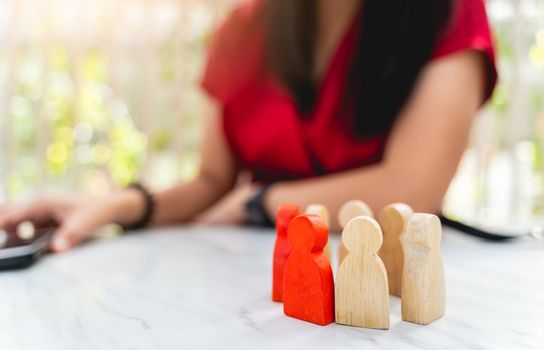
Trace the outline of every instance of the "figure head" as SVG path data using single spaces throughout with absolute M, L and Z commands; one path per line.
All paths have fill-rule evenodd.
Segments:
M 291 247 L 292 251 L 305 251 L 309 252 L 322 251 L 327 243 L 328 237 L 328 229 L 323 219 L 317 215 L 307 214 L 298 216 L 289 223 L 288 230 L 288 240 Z
M 380 224 L 384 232 L 395 232 L 400 233 L 406 228 L 408 221 L 413 214 L 413 211 L 411 207 L 403 203 L 395 203 L 386 206 L 380 211 L 379 218 Z
M 359 216 L 367 216 L 372 217 L 373 213 L 370 207 L 364 202 L 360 200 L 350 200 L 342 205 L 338 213 L 338 223 L 342 228 L 346 226 L 349 221 L 353 218 Z
M 300 215 L 300 209 L 297 205 L 293 204 L 284 204 L 279 207 L 277 212 L 276 219 L 276 231 L 278 235 L 287 236 L 287 229 L 290 222 L 292 220 L 297 216 Z
M 358 256 L 364 254 L 372 254 L 377 253 L 383 242 L 383 238 L 381 228 L 376 220 L 367 216 L 359 216 L 350 220 L 345 227 L 342 234 L 342 240 L 344 245 L 350 254 L 351 255 Z
M 401 239 L 408 244 L 422 246 L 428 248 L 433 248 L 440 245 L 441 237 L 441 224 L 439 219 L 436 215 L 421 213 L 417 213 L 412 215 L 408 223 L 405 235 Z
M 327 207 L 323 205 L 319 204 L 309 204 L 305 211 L 305 214 L 313 214 L 319 216 L 324 220 L 325 223 L 329 228 L 330 224 L 329 213 Z

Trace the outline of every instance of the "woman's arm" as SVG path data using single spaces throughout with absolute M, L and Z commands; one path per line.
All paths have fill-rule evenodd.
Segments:
M 412 96 L 395 125 L 389 138 L 383 161 L 373 166 L 317 178 L 292 182 L 279 183 L 271 188 L 265 204 L 270 214 L 282 203 L 289 202 L 297 203 L 303 207 L 311 203 L 325 203 L 334 214 L 347 199 L 358 198 L 365 200 L 376 212 L 391 202 L 408 202 L 416 211 L 429 212 L 438 212 L 441 208 L 441 203 L 467 144 L 473 118 L 482 101 L 485 81 L 484 59 L 481 54 L 475 51 L 467 51 L 432 62 L 425 68 Z
M 325 204 L 333 214 L 332 229 L 339 229 L 334 215 L 345 201 L 352 199 L 361 199 L 367 202 L 375 212 L 391 202 L 404 202 L 409 204 L 418 212 L 439 212 L 444 195 L 455 172 L 467 143 L 473 118 L 483 99 L 485 75 L 483 54 L 475 51 L 466 51 L 431 62 L 423 71 L 412 96 L 396 122 L 389 137 L 383 161 L 375 165 L 315 178 L 274 184 L 269 190 L 265 202 L 268 213 L 273 216 L 281 203 L 295 203 L 303 208 L 312 203 Z M 201 215 L 196 219 L 210 223 L 233 223 L 243 221 L 244 217 L 243 205 L 256 191 L 250 184 L 238 188 Z
M 237 165 L 224 136 L 219 106 L 214 104 L 212 113 L 205 126 L 201 150 L 201 163 L 199 173 L 196 179 L 156 194 L 155 198 L 157 205 L 157 210 L 153 219 L 153 224 L 168 224 L 188 221 L 215 202 L 234 187 L 238 173 Z
M 201 163 L 198 176 L 193 180 L 176 186 L 167 190 L 155 193 L 154 198 L 157 207 L 152 220 L 153 225 L 161 225 L 185 222 L 190 220 L 196 215 L 210 206 L 233 188 L 236 181 L 238 172 L 237 165 L 226 141 L 223 131 L 219 105 L 210 102 L 212 106 L 210 116 L 205 123 L 201 149 Z M 118 208 L 118 222 L 123 223 L 135 222 L 142 215 L 143 205 L 141 196 L 133 191 L 127 191 L 123 195 L 126 199 L 125 203 L 121 203 Z M 130 207 L 134 210 L 126 210 Z

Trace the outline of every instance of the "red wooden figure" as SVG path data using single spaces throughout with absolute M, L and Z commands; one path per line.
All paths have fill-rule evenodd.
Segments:
M 285 204 L 280 206 L 276 219 L 276 240 L 274 249 L 273 264 L 272 298 L 273 301 L 282 302 L 283 280 L 285 264 L 290 253 L 291 249 L 287 237 L 287 228 L 290 221 L 300 214 L 300 209 L 297 205 L 291 204 Z
M 323 251 L 328 239 L 328 229 L 323 219 L 315 215 L 300 215 L 291 221 L 288 227 L 288 240 L 292 250 L 285 267 L 283 291 L 284 313 L 289 316 L 321 325 L 326 325 L 334 321 L 334 286 L 333 275 L 329 260 Z

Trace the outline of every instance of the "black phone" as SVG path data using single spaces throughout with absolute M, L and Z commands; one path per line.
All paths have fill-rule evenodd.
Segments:
M 47 252 L 49 248 L 49 243 L 55 229 L 37 229 L 32 233 L 32 237 L 21 238 L 19 234 L 6 232 L 0 230 L 0 270 L 5 270 L 29 267 L 40 258 L 43 254 Z

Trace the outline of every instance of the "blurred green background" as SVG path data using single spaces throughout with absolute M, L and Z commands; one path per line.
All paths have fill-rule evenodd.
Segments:
M 215 25 L 237 1 L 233 0 L 5 0 L 0 3 L 0 190 L 0 200 L 25 198 L 43 191 L 75 191 L 99 195 L 140 178 L 158 188 L 195 176 L 198 165 L 198 146 L 201 123 L 206 114 L 204 100 L 198 85 L 204 62 L 206 44 Z M 444 210 L 452 216 L 485 222 L 536 221 L 544 217 L 544 0 L 488 0 L 487 5 L 498 47 L 501 80 L 491 103 L 482 111 L 475 124 L 472 141 L 448 195 Z

